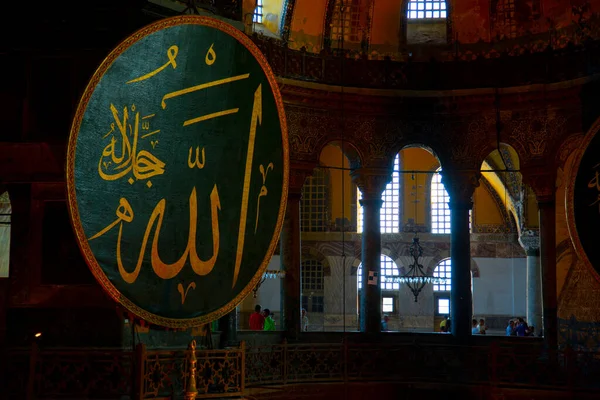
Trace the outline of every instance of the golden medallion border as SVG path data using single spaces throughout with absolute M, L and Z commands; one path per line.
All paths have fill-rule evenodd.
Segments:
M 97 69 L 87 85 L 78 105 L 71 128 L 68 144 L 66 169 L 68 205 L 71 223 L 76 236 L 78 245 L 91 271 L 104 290 L 116 301 L 136 315 L 151 323 L 172 328 L 185 329 L 213 321 L 231 312 L 250 292 L 258 284 L 271 259 L 280 236 L 287 203 L 289 179 L 289 148 L 287 124 L 282 98 L 273 72 L 265 57 L 257 46 L 243 33 L 230 25 L 210 17 L 198 16 L 178 16 L 165 19 L 149 25 L 139 30 L 121 42 L 103 61 Z M 275 230 L 265 256 L 255 275 L 236 297 L 214 312 L 194 318 L 183 319 L 167 318 L 147 311 L 126 298 L 110 281 L 98 263 L 92 252 L 82 227 L 76 197 L 74 173 L 75 153 L 79 129 L 90 99 L 97 85 L 115 60 L 133 44 L 155 32 L 181 25 L 200 25 L 217 29 L 231 36 L 244 46 L 254 57 L 261 67 L 270 85 L 279 117 L 281 132 L 283 160 L 283 181 L 281 198 Z
M 574 205 L 574 195 L 576 179 L 578 174 L 581 161 L 587 150 L 589 145 L 600 129 L 600 118 L 597 119 L 583 139 L 579 147 L 575 151 L 575 159 L 566 185 L 565 196 L 567 223 L 568 228 L 573 245 L 579 258 L 589 270 L 598 282 L 600 282 L 600 274 L 591 263 L 581 243 L 575 220 Z

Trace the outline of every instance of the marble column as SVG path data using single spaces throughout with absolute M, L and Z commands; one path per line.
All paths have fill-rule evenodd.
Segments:
M 237 345 L 237 309 L 233 309 L 231 312 L 224 316 L 219 319 L 218 324 L 219 329 L 221 332 L 220 344 L 222 348 Z
M 299 165 L 292 163 L 290 168 L 287 206 L 280 238 L 280 254 L 281 270 L 286 272 L 283 284 L 283 303 L 282 312 L 283 329 L 288 340 L 296 340 L 301 330 L 301 240 L 300 209 L 301 194 L 305 179 L 312 171 L 314 166 L 308 165 Z
M 544 342 L 546 349 L 551 352 L 555 352 L 558 348 L 557 292 L 556 241 L 556 168 L 544 166 L 522 169 L 524 183 L 530 185 L 536 196 L 539 214 L 540 257 L 541 269 L 542 299 L 542 318 Z
M 541 272 L 540 257 L 540 239 L 538 233 L 533 231 L 528 230 L 523 232 L 519 240 L 526 253 L 527 285 L 526 299 L 527 301 L 527 313 L 526 317 L 528 324 L 534 326 L 536 330 L 536 335 L 540 334 L 542 330 Z
M 301 318 L 300 314 L 301 304 L 301 274 L 300 270 L 301 258 L 300 206 L 301 194 L 291 191 L 288 195 L 288 202 L 281 235 L 280 246 L 280 250 L 281 270 L 285 271 L 284 285 L 283 314 L 283 323 L 288 339 L 296 339 L 300 333 L 301 327 Z
M 556 243 L 556 224 L 555 195 L 554 194 L 545 198 L 538 197 L 538 201 L 540 228 L 540 255 L 542 274 L 543 317 L 543 329 L 544 341 L 548 350 L 558 350 L 557 293 Z
M 442 181 L 450 197 L 449 206 L 451 213 L 451 303 L 450 315 L 452 335 L 461 341 L 467 341 L 471 337 L 472 317 L 471 262 L 469 216 L 469 212 L 473 206 L 472 196 L 479 183 L 479 174 L 468 172 L 462 172 L 442 171 Z
M 360 301 L 360 332 L 373 333 L 381 331 L 382 306 L 381 301 L 381 265 L 380 261 L 381 251 L 380 210 L 383 203 L 381 198 L 387 184 L 391 179 L 391 172 L 381 169 L 369 169 L 361 168 L 352 172 L 352 178 L 363 194 L 360 203 L 363 208 L 362 258 L 362 285 Z

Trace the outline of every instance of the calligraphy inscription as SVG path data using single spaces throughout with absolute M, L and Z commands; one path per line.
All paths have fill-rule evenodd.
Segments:
M 77 137 L 74 167 L 77 204 L 86 241 L 99 267 L 113 286 L 136 306 L 159 318 L 199 318 L 219 309 L 244 290 L 268 262 L 267 252 L 274 247 L 281 224 L 286 162 L 283 157 L 284 138 L 280 124 L 281 112 L 274 96 L 273 82 L 267 80 L 263 66 L 254 59 L 240 56 L 246 49 L 237 40 L 221 31 L 220 36 L 197 34 L 211 29 L 201 25 L 177 26 L 185 35 L 172 30 L 174 38 L 180 35 L 195 39 L 167 42 L 162 36 L 162 50 L 154 45 L 151 34 L 127 49 L 128 55 L 104 72 L 101 83 L 110 90 L 92 94 Z M 148 60 L 138 60 L 137 53 L 148 55 Z

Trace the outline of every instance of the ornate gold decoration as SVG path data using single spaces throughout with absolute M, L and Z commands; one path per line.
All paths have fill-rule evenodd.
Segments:
M 291 158 L 297 160 L 309 160 L 318 159 L 318 145 L 322 142 L 324 137 L 330 130 L 328 128 L 330 124 L 329 118 L 325 113 L 307 112 L 303 112 L 291 107 L 286 107 L 286 113 L 289 129 L 289 137 Z
M 196 365 L 197 361 L 196 356 L 196 341 L 193 339 L 189 345 L 189 357 L 188 361 L 189 369 L 189 378 L 186 390 L 185 397 L 186 400 L 195 400 L 198 393 L 196 386 Z
M 509 122 L 508 131 L 510 138 L 514 139 L 522 151 L 518 155 L 522 158 L 522 162 L 532 159 L 543 158 L 548 151 L 548 148 L 554 146 L 554 142 L 562 135 L 566 122 L 566 118 L 554 112 L 549 111 L 548 114 L 528 115 L 527 118 L 519 119 L 513 119 Z

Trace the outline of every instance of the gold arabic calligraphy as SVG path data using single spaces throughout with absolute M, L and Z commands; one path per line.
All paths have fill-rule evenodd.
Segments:
M 267 166 L 266 171 L 262 163 L 259 167 L 262 177 L 262 184 L 257 200 L 257 207 L 255 227 L 255 233 L 257 232 L 259 216 L 260 206 L 260 198 L 267 195 L 268 191 L 266 185 L 266 180 L 269 170 L 272 170 L 274 167 L 273 163 L 269 163 Z
M 163 174 L 165 165 L 162 161 L 146 150 L 138 150 L 139 120 L 139 112 L 135 113 L 135 117 L 134 127 L 128 123 L 129 115 L 128 108 L 124 107 L 122 120 L 119 116 L 119 112 L 112 103 L 110 107 L 112 113 L 120 135 L 120 152 L 117 148 L 119 147 L 119 140 L 114 136 L 111 137 L 110 142 L 104 149 L 98 163 L 98 173 L 103 180 L 110 181 L 116 180 L 126 175 L 132 171 L 134 176 L 138 180 L 148 179 L 154 176 Z M 136 106 L 131 106 L 134 113 Z M 130 135 L 132 135 L 132 141 L 130 141 Z M 130 184 L 134 180 L 130 178 Z
M 121 198 L 116 211 L 117 219 L 102 230 L 88 239 L 90 241 L 102 236 L 118 224 L 119 228 L 116 251 L 117 262 L 119 272 L 124 281 L 131 284 L 135 282 L 140 272 L 144 258 L 148 241 L 152 232 L 153 225 L 155 226 L 151 249 L 151 264 L 155 273 L 162 279 L 171 279 L 179 273 L 189 259 L 193 271 L 199 275 L 206 275 L 211 272 L 215 264 L 219 252 L 220 236 L 218 216 L 221 206 L 217 187 L 215 184 L 210 195 L 211 207 L 211 217 L 213 252 L 211 258 L 206 261 L 199 259 L 196 248 L 197 216 L 197 204 L 196 187 L 193 188 L 189 198 L 189 229 L 187 247 L 179 260 L 171 264 L 163 262 L 159 254 L 158 245 L 166 207 L 166 199 L 160 200 L 154 209 L 148 221 L 145 231 L 136 265 L 132 272 L 127 271 L 123 264 L 121 254 L 121 243 L 123 231 L 123 222 L 130 223 L 134 218 L 134 212 L 127 199 Z
M 177 68 L 177 64 L 176 59 L 178 52 L 178 46 L 174 45 L 167 50 L 167 56 L 169 60 L 168 62 L 156 69 L 144 75 L 126 82 L 126 84 L 130 84 L 148 79 L 154 76 L 166 68 L 170 65 L 175 69 Z

